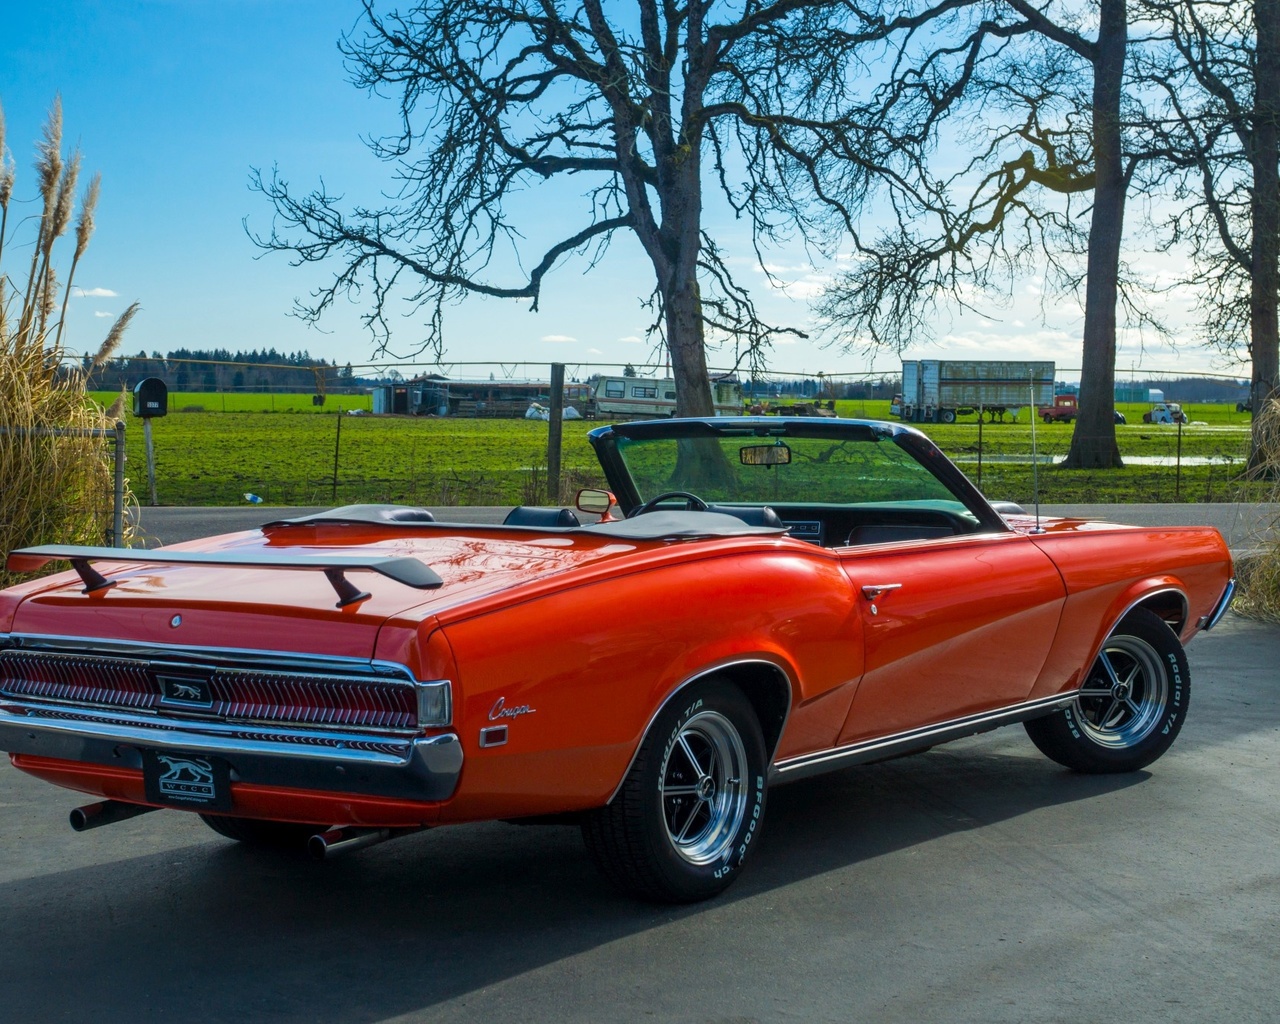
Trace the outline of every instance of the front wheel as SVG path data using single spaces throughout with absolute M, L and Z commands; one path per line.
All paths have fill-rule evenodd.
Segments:
M 1118 773 L 1138 770 L 1155 761 L 1170 747 L 1182 727 L 1189 701 L 1190 678 L 1185 654 L 1177 637 L 1165 622 L 1149 610 L 1137 609 L 1124 618 L 1103 646 L 1072 705 L 1049 716 L 1024 723 L 1030 738 L 1047 757 L 1073 770 L 1088 773 Z
M 707 680 L 681 693 L 659 714 L 642 743 L 623 784 L 612 803 L 589 814 L 581 825 L 586 846 L 603 874 L 622 891 L 654 902 L 683 903 L 706 899 L 722 891 L 737 877 L 752 847 L 758 842 L 765 808 L 767 759 L 761 727 L 750 704 L 737 688 L 722 680 Z

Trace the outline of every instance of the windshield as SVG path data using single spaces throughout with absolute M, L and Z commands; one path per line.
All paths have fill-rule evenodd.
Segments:
M 714 437 L 616 437 L 616 449 L 642 502 L 667 490 L 690 491 L 708 502 L 767 504 L 877 504 L 896 503 L 968 511 L 950 490 L 909 452 L 890 439 L 865 432 L 859 437 L 761 437 L 748 434 Z

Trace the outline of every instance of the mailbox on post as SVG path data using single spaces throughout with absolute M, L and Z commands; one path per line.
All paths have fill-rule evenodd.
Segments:
M 153 507 L 158 504 L 156 492 L 155 475 L 155 460 L 151 426 L 151 419 L 167 415 L 168 400 L 167 385 L 163 379 L 156 377 L 147 377 L 138 382 L 133 391 L 133 415 L 143 419 L 150 503 Z
M 166 416 L 168 406 L 167 385 L 163 379 L 156 377 L 148 377 L 138 382 L 133 391 L 133 415 L 145 419 Z

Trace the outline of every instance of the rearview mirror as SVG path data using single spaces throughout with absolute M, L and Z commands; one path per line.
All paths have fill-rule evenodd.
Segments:
M 791 460 L 791 450 L 786 444 L 779 444 L 745 446 L 740 449 L 740 460 L 743 465 L 772 466 L 789 464 Z
M 578 510 L 585 512 L 602 516 L 608 515 L 609 509 L 616 504 L 616 498 L 609 490 L 589 488 L 580 490 L 576 497 L 576 506 Z

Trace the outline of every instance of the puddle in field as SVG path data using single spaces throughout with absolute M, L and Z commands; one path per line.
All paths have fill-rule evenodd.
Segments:
M 1184 466 L 1228 465 L 1246 461 L 1243 457 L 1239 458 L 1228 456 L 1183 456 L 1180 460 L 1175 456 L 1130 456 L 1121 454 L 1126 466 L 1140 465 L 1151 466 L 1174 467 L 1180 463 Z M 1030 454 L 1019 455 L 983 455 L 982 463 L 1031 464 L 1033 460 Z M 976 455 L 953 456 L 951 461 L 962 464 L 975 464 L 979 461 Z M 1040 454 L 1034 460 L 1040 464 L 1053 464 L 1060 459 L 1059 455 Z

